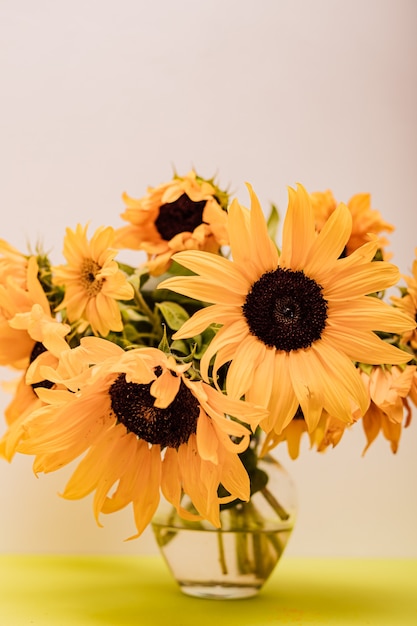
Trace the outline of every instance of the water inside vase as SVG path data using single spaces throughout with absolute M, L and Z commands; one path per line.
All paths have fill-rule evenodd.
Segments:
M 153 530 L 160 549 L 174 577 L 184 593 L 200 597 L 213 598 L 240 598 L 254 596 L 267 580 L 284 551 L 292 529 L 248 531 L 238 530 L 225 531 L 189 528 L 182 528 L 153 523 Z

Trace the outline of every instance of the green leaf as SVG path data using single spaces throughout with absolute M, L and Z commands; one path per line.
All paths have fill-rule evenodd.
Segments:
M 195 275 L 195 272 L 192 271 L 176 262 L 176 261 L 172 260 L 171 264 L 167 272 L 168 275 L 180 276 L 187 275 Z
M 160 311 L 170 329 L 175 331 L 180 329 L 184 322 L 189 319 L 189 315 L 185 309 L 177 303 L 172 301 L 164 301 L 156 305 Z
M 160 350 L 166 354 L 170 354 L 170 348 L 169 343 L 167 338 L 166 329 L 164 325 L 164 331 L 163 336 L 158 346 L 159 350 Z
M 267 221 L 267 226 L 269 235 L 273 241 L 276 241 L 279 221 L 279 213 L 277 208 L 273 203 L 271 206 L 271 211 Z
M 138 275 L 136 274 L 129 276 L 128 281 L 131 284 L 135 290 L 135 291 L 139 291 L 140 287 L 140 279 Z
M 202 357 L 216 334 L 220 326 L 213 324 L 206 329 L 202 334 L 195 337 L 193 339 L 196 344 L 195 358 L 201 360 Z
M 123 263 L 119 261 L 118 263 L 119 269 L 127 275 L 129 276 L 133 275 L 136 270 L 135 269 L 135 268 L 129 265 Z
M 181 354 L 188 355 L 190 352 L 190 347 L 188 343 L 186 341 L 182 340 L 174 340 L 171 344 L 171 351 L 180 353 Z

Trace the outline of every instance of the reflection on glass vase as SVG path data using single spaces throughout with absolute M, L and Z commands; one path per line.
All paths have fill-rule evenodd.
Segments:
M 267 456 L 256 463 L 256 481 L 259 485 L 249 502 L 226 505 L 220 513 L 221 529 L 216 529 L 208 522 L 191 522 L 181 519 L 172 506 L 163 502 L 152 522 L 153 531 L 162 554 L 173 576 L 185 594 L 206 598 L 222 599 L 245 598 L 256 595 L 269 577 L 284 551 L 294 526 L 297 506 L 295 487 L 288 473 L 272 456 Z M 187 502 L 183 500 L 183 506 L 187 507 Z

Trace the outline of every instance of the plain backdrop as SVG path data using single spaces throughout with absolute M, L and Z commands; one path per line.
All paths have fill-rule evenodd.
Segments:
M 213 0 L 209 1 L 73 0 L 0 0 L 0 176 L 1 236 L 23 251 L 40 241 L 59 264 L 65 227 L 91 222 L 90 232 L 100 224 L 121 226 L 122 191 L 139 198 L 151 186 L 170 179 L 174 170 L 184 174 L 193 166 L 206 178 L 217 174 L 217 180 L 247 205 L 246 181 L 252 183 L 266 211 L 273 201 L 285 212 L 288 187 L 301 181 L 309 191 L 331 189 L 338 201 L 346 201 L 356 192 L 371 192 L 373 206 L 396 227 L 389 249 L 402 272 L 409 273 L 416 245 L 417 87 L 417 3 L 413 0 Z M 300 457 L 292 462 L 283 447 L 275 452 L 293 476 L 298 489 L 300 508 L 296 529 L 288 548 L 288 555 L 417 556 L 417 416 L 414 410 L 414 421 L 403 435 L 397 456 L 381 436 L 363 458 L 365 439 L 360 425 L 346 434 L 339 447 L 322 455 L 310 450 L 305 440 Z M 91 499 L 71 503 L 59 497 L 72 468 L 37 478 L 32 473 L 30 457 L 17 456 L 11 465 L 0 460 L 0 552 L 113 553 L 131 554 L 157 551 L 151 530 L 134 542 L 124 542 L 134 529 L 131 509 L 103 518 L 103 529 L 93 520 Z M 2 409 L 10 399 L 1 392 Z M 5 368 L 2 377 L 11 378 Z

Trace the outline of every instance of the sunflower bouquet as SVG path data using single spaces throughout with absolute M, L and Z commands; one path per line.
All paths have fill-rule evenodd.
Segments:
M 10 462 L 17 452 L 34 456 L 34 473 L 51 472 L 80 459 L 61 496 L 73 500 L 93 494 L 93 510 L 99 524 L 101 515 L 132 505 L 137 537 L 152 522 L 162 496 L 186 522 L 207 521 L 215 528 L 221 527 L 220 512 L 250 501 L 257 491 L 265 491 L 268 475 L 258 484 L 257 462 L 284 441 L 292 458 L 297 457 L 304 432 L 318 452 L 338 443 L 347 427 L 361 421 L 369 446 L 381 431 L 395 453 L 403 427 L 410 422 L 411 404 L 417 404 L 416 344 L 417 259 L 398 296 L 385 303 L 384 291 L 400 281 L 399 269 L 387 261 L 381 233 L 393 230 L 371 206 L 369 194 L 356 194 L 347 204 L 337 204 L 331 192 L 309 193 L 300 185 L 290 188 L 280 247 L 276 242 L 278 211 L 272 206 L 267 220 L 249 184 L 250 210 L 219 188 L 213 179 L 205 180 L 192 171 L 151 189 L 139 200 L 124 194 L 123 227 L 100 226 L 89 238 L 87 226 L 67 227 L 63 246 L 64 264 L 55 265 L 43 250 L 23 254 L 4 240 L 0 241 L 0 364 L 21 372 L 5 414 L 7 426 L 0 443 L 0 454 Z M 130 265 L 119 259 L 124 250 L 138 251 L 138 264 Z

